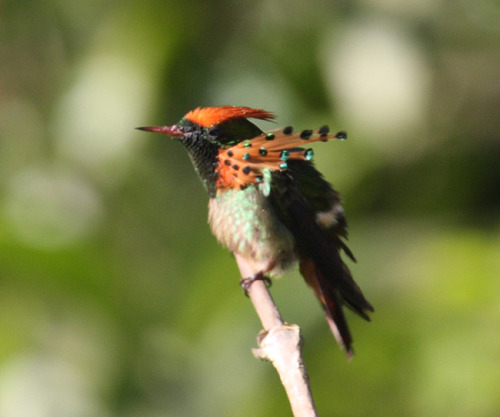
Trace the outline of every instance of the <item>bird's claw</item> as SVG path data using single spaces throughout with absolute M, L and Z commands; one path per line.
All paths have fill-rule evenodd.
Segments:
M 270 278 L 265 276 L 262 272 L 260 272 L 250 277 L 240 279 L 240 284 L 246 296 L 248 296 L 248 291 L 250 287 L 254 282 L 259 280 L 264 281 L 266 285 L 269 289 L 272 283 Z

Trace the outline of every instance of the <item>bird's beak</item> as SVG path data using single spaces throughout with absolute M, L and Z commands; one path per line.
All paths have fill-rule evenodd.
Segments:
M 139 127 L 136 129 L 140 130 L 153 132 L 166 134 L 171 137 L 174 138 L 180 137 L 184 134 L 183 133 L 176 125 L 171 125 L 173 126 L 169 126 L 147 127 Z

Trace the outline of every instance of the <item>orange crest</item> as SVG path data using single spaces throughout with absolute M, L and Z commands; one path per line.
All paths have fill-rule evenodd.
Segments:
M 255 118 L 265 120 L 269 120 L 275 117 L 272 113 L 259 109 L 253 109 L 248 107 L 226 106 L 216 107 L 197 108 L 189 112 L 185 116 L 185 118 L 204 127 L 208 127 L 213 125 L 219 123 L 234 119 L 245 118 Z

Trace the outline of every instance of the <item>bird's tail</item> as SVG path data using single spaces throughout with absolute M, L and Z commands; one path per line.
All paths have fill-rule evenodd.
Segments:
M 306 258 L 301 260 L 300 265 L 300 271 L 307 283 L 313 290 L 323 306 L 329 326 L 337 342 L 341 348 L 345 350 L 349 359 L 353 357 L 352 339 L 348 324 L 344 314 L 342 306 L 345 304 L 359 314 L 360 312 L 355 309 L 344 300 L 338 289 L 331 285 L 325 276 L 315 264 L 312 258 Z M 368 320 L 368 316 L 361 310 L 361 316 Z

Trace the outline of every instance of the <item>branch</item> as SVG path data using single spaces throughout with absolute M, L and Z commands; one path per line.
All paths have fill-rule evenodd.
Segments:
M 282 383 L 287 393 L 294 417 L 318 417 L 311 391 L 307 372 L 302 358 L 300 329 L 298 325 L 289 325 L 284 322 L 274 301 L 264 281 L 258 280 L 252 283 L 248 290 L 248 294 L 260 319 L 264 329 L 259 335 L 258 342 L 260 347 L 252 351 L 257 358 L 270 361 L 278 372 Z M 238 263 L 242 277 L 248 277 L 252 275 L 243 261 Z

